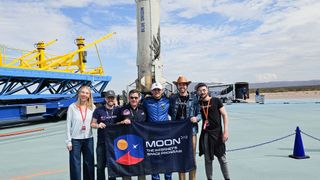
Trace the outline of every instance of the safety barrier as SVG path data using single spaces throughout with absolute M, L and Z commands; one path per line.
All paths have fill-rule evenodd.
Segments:
M 302 131 L 301 132 L 301 133 L 315 140 L 320 141 L 320 138 L 317 138 Z
M 225 150 L 228 152 L 238 151 L 242 150 L 249 149 L 261 146 L 272 143 L 278 141 L 285 139 L 292 136 L 296 134 L 297 133 L 293 133 L 289 134 L 285 136 L 275 139 L 261 143 L 249 146 L 238 148 Z M 301 133 L 315 140 L 320 141 L 320 138 L 317 138 L 302 131 L 301 132 Z

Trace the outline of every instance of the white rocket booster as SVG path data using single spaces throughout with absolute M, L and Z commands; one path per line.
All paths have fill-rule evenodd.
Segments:
M 137 57 L 138 78 L 136 81 L 136 87 L 144 92 L 149 92 L 153 82 L 159 82 L 163 84 L 165 80 L 162 75 L 163 66 L 160 57 L 160 51 L 161 47 L 160 38 L 160 0 L 135 0 L 137 9 L 137 36 L 138 40 Z

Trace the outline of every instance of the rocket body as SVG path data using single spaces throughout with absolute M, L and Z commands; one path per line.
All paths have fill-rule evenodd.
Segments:
M 136 80 L 136 84 L 137 88 L 143 92 L 149 92 L 151 87 L 152 83 L 157 82 L 164 83 L 165 81 L 162 76 L 162 72 L 163 66 L 160 57 L 161 42 L 160 41 L 160 0 L 136 0 L 136 4 L 137 22 L 137 36 L 138 40 L 137 51 L 137 59 L 138 79 Z

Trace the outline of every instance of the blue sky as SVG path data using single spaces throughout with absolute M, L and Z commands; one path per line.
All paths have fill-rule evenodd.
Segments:
M 176 0 L 161 0 L 161 30 L 162 52 L 161 56 L 164 66 L 164 77 L 171 82 L 177 79 L 178 75 L 182 74 L 192 81 L 219 82 L 233 83 L 238 81 L 259 82 L 291 80 L 306 80 L 319 79 L 320 75 L 320 32 L 320 1 L 315 0 Z M 119 92 L 136 79 L 137 75 L 136 62 L 137 41 L 136 24 L 136 6 L 134 0 L 49 0 L 45 1 L 35 0 L 16 1 L 12 0 L 1 0 L 0 5 L 0 44 L 12 47 L 29 50 L 33 49 L 33 44 L 41 40 L 48 41 L 58 38 L 58 42 L 48 48 L 48 53 L 61 54 L 75 50 L 74 39 L 80 35 L 86 38 L 86 42 L 91 42 L 110 32 L 116 32 L 116 35 L 98 45 L 106 74 L 112 76 L 113 80 L 108 87 L 114 89 Z M 89 49 L 90 57 L 88 66 L 95 67 L 99 62 L 94 48 Z

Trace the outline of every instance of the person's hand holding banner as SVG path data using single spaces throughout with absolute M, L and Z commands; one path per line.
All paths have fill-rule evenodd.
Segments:
M 188 172 L 195 168 L 195 164 L 192 145 L 192 123 L 189 121 L 168 121 L 160 123 L 142 122 L 132 122 L 132 124 L 127 126 L 119 125 L 111 126 L 107 126 L 105 131 L 108 169 L 108 174 L 113 177 L 130 176 L 144 175 L 160 173 L 179 172 Z

